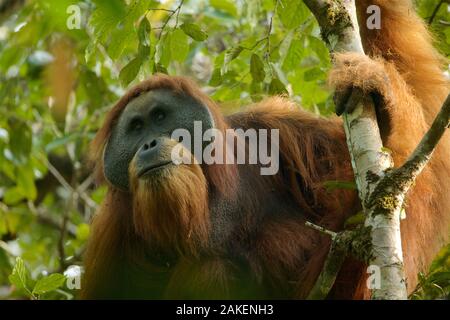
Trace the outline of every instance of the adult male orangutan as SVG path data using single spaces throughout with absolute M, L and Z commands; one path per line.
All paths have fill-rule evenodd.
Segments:
M 330 239 L 320 233 L 305 226 L 305 221 L 310 221 L 331 230 L 341 231 L 346 218 L 360 210 L 356 192 L 345 190 L 326 191 L 323 183 L 331 180 L 354 181 L 342 124 L 339 118 L 324 119 L 303 111 L 283 97 L 272 97 L 252 106 L 248 110 L 224 117 L 215 103 L 187 78 L 157 75 L 133 88 L 112 108 L 92 144 L 92 157 L 95 162 L 99 183 L 108 183 L 108 192 L 100 210 L 94 219 L 86 256 L 82 298 L 305 298 L 318 277 L 329 249 Z M 362 22 L 361 32 L 368 57 L 352 54 L 335 55 L 335 66 L 330 75 L 330 82 L 336 90 L 338 111 L 351 110 L 353 89 L 374 97 L 384 145 L 392 151 L 396 165 L 401 165 L 416 146 L 430 125 L 449 91 L 448 83 L 441 70 L 443 59 L 434 48 L 425 25 L 414 11 L 410 0 L 357 0 L 360 21 L 365 21 L 367 6 L 374 4 L 381 8 L 381 30 L 367 30 Z M 447 134 L 436 150 L 432 160 L 409 194 L 406 208 L 407 218 L 401 224 L 407 282 L 409 293 L 416 287 L 418 271 L 426 271 L 432 259 L 444 243 L 449 232 L 450 210 L 450 138 Z M 173 131 L 181 128 L 193 133 L 195 121 L 200 122 L 204 131 L 213 128 L 223 132 L 229 128 L 279 129 L 279 172 L 274 175 L 260 175 L 260 164 L 174 164 L 171 160 L 171 150 L 179 141 L 170 138 Z M 365 264 L 348 259 L 330 294 L 330 298 L 368 298 Z M 232 151 L 225 147 L 228 157 Z

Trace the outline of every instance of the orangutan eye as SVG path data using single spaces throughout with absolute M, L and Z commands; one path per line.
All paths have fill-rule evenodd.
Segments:
M 166 117 L 166 114 L 164 110 L 158 108 L 154 110 L 151 115 L 152 119 L 156 120 L 155 121 L 159 122 L 163 121 Z
M 143 129 L 144 125 L 143 120 L 139 118 L 135 118 L 131 120 L 129 125 L 128 128 L 130 132 L 139 132 Z

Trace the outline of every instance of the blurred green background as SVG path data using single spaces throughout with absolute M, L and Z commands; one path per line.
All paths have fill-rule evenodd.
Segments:
M 84 246 L 89 234 L 89 222 L 105 192 L 104 188 L 94 189 L 92 174 L 86 164 L 88 145 L 109 108 L 125 91 L 127 87 L 157 72 L 191 76 L 216 100 L 220 102 L 226 114 L 270 94 L 286 93 L 305 108 L 317 114 L 330 115 L 334 108 L 330 91 L 324 86 L 331 59 L 320 38 L 317 24 L 301 0 L 292 0 L 184 0 L 155 1 L 151 0 L 98 0 L 82 1 L 60 0 L 0 0 L 0 299 L 20 298 L 31 299 L 73 299 L 79 284 L 79 268 Z M 419 299 L 447 297 L 450 293 L 450 249 L 446 248 L 437 258 L 429 273 L 421 276 L 421 284 L 412 297 Z M 444 54 L 450 55 L 450 15 L 447 0 L 417 0 L 419 12 L 430 24 L 436 35 L 436 43 Z

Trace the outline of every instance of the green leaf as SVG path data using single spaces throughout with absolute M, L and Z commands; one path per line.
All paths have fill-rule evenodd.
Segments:
M 146 31 L 139 28 L 147 29 L 147 26 L 141 25 L 147 20 L 144 14 L 149 5 L 149 0 L 134 0 L 127 6 L 126 11 L 121 20 L 118 21 L 118 25 L 110 33 L 110 39 L 108 49 L 108 53 L 112 59 L 116 59 L 120 57 L 124 50 L 128 46 L 133 46 L 137 39 L 139 42 L 139 53 L 141 57 L 147 57 L 150 51 L 150 43 L 142 43 L 142 36 Z M 135 25 L 136 23 L 143 14 L 144 18 L 141 21 L 136 34 L 135 30 Z M 148 23 L 148 28 L 147 37 L 148 37 L 150 30 L 150 26 Z
M 168 74 L 168 71 L 165 66 L 160 63 L 155 63 L 153 67 L 153 72 L 156 73 L 161 73 Z
M 189 36 L 193 39 L 197 41 L 203 41 L 207 39 L 208 37 L 207 33 L 202 30 L 198 25 L 191 23 L 185 23 L 179 27 L 184 31 L 185 34 Z
M 402 220 L 406 219 L 407 215 L 405 208 L 402 208 L 400 214 L 400 219 Z
M 97 44 L 95 41 L 91 41 L 86 47 L 84 55 L 85 55 L 85 60 L 87 64 L 93 63 L 94 62 L 95 64 L 95 54 L 97 50 Z
M 252 77 L 255 82 L 260 82 L 264 81 L 265 75 L 264 64 L 260 57 L 256 54 L 252 54 L 250 62 L 250 70 Z
M 366 216 L 362 211 L 354 215 L 349 217 L 345 222 L 344 225 L 345 227 L 350 226 L 363 224 L 365 222 Z
M 38 280 L 33 289 L 32 293 L 35 294 L 39 295 L 47 292 L 52 291 L 57 289 L 63 285 L 66 279 L 64 275 L 57 273 L 55 273 Z
M 325 188 L 329 191 L 333 191 L 338 189 L 347 190 L 357 190 L 357 187 L 355 182 L 353 181 L 325 181 L 323 184 Z
M 312 68 L 304 72 L 304 80 L 307 81 L 312 81 L 325 78 L 326 75 L 321 68 L 317 67 L 316 68 Z
M 22 166 L 18 167 L 16 171 L 17 181 L 17 186 L 21 189 L 20 193 L 26 197 L 27 199 L 34 200 L 36 199 L 37 193 L 36 187 L 34 181 L 34 174 L 32 166 L 28 165 L 24 166 Z
M 142 62 L 141 57 L 137 57 L 132 60 L 124 67 L 122 69 L 120 72 L 119 77 L 123 86 L 127 86 L 129 83 L 135 79 L 140 69 Z
M 15 265 L 9 278 L 10 283 L 14 285 L 19 289 L 23 289 L 28 290 L 27 286 L 28 280 L 29 282 L 30 276 L 29 272 L 26 268 L 23 260 L 21 257 L 17 257 Z
M 249 91 L 250 91 L 252 101 L 255 102 L 261 101 L 264 96 L 264 94 L 262 88 L 262 83 L 259 83 L 252 81 L 250 85 Z
M 111 33 L 116 27 L 119 22 L 125 18 L 126 12 L 126 5 L 124 1 L 120 0 L 112 0 L 108 1 L 100 0 L 96 0 L 94 1 L 96 8 L 92 14 L 89 21 L 89 25 L 93 28 L 94 32 L 94 39 L 97 43 L 97 41 L 104 42 Z
M 226 50 L 224 56 L 222 65 L 221 69 L 221 73 L 222 75 L 228 72 L 230 62 L 237 58 L 243 50 L 244 48 L 240 46 L 236 46 L 238 47 L 233 47 L 230 49 Z M 218 62 L 217 60 L 216 58 L 216 62 Z
M 293 91 L 296 95 L 300 95 L 302 98 L 302 105 L 305 107 L 313 107 L 318 104 L 327 101 L 330 97 L 330 93 L 315 82 L 304 82 L 304 71 L 298 71 L 294 73 L 291 73 L 288 77 L 289 82 L 292 86 Z
M 328 65 L 329 65 L 331 60 L 329 55 L 329 51 L 326 46 L 324 42 L 320 39 L 309 35 L 308 40 L 311 50 L 317 55 L 323 64 Z
M 9 133 L 10 141 L 9 145 L 12 153 L 14 155 L 14 159 L 16 163 L 22 164 L 26 163 L 31 151 L 32 145 L 32 133 L 30 128 L 27 123 L 15 117 L 8 118 L 9 129 L 10 127 Z
M 111 31 L 111 40 L 109 43 L 107 50 L 108 55 L 114 60 L 118 59 L 122 54 L 125 48 L 130 41 L 130 34 L 135 30 L 124 26 L 118 27 Z
M 102 186 L 98 188 L 91 193 L 91 197 L 93 201 L 94 201 L 98 204 L 100 204 L 103 200 L 107 192 L 107 188 L 106 186 Z
M 82 138 L 83 133 L 78 132 L 74 132 L 67 135 L 61 137 L 57 137 L 45 146 L 45 152 L 47 153 L 62 146 L 64 146 L 71 142 L 77 141 L 78 139 Z
M 150 56 L 151 48 L 146 46 L 139 46 L 138 53 L 138 57 L 143 61 L 151 57 Z
M 286 28 L 291 29 L 298 27 L 302 23 L 308 18 L 309 12 L 303 1 L 295 0 L 279 0 L 277 11 L 279 17 L 282 23 Z
M 9 259 L 9 256 L 5 248 L 0 247 L 0 278 L 2 281 L 7 278 L 10 273 L 11 271 L 12 273 L 12 266 Z M 7 247 L 7 244 L 5 244 L 4 247 Z
M 17 204 L 24 199 L 25 199 L 25 195 L 22 193 L 22 189 L 16 186 L 8 189 L 7 190 L 4 195 L 3 202 L 8 205 L 13 205 Z
M 214 8 L 218 10 L 226 13 L 233 17 L 237 17 L 237 10 L 235 4 L 233 1 L 227 0 L 210 0 L 210 5 Z
M 429 277 L 428 281 L 442 285 L 450 285 L 450 271 L 444 271 L 440 272 L 437 272 L 429 276 Z
M 171 30 L 168 30 L 168 31 L 164 33 L 160 40 L 156 43 L 155 61 L 159 64 L 165 67 L 169 66 L 170 63 L 172 58 L 171 55 L 171 38 L 172 40 L 171 34 Z
M 148 8 L 154 3 L 153 0 L 133 0 L 131 1 L 127 1 L 131 4 L 128 5 L 128 11 L 125 20 L 129 23 L 133 23 L 135 22 L 146 13 Z
M 80 223 L 82 224 L 77 225 L 76 231 L 76 235 L 77 239 L 84 241 L 88 238 L 90 230 L 90 226 L 89 225 L 85 223 Z
M 225 54 L 224 61 L 224 66 L 223 71 L 225 71 L 226 72 L 228 64 L 233 60 L 237 58 L 243 50 L 244 48 L 241 46 L 235 46 L 237 47 L 232 47 L 232 48 L 227 50 Z
M 304 49 L 304 46 L 302 41 L 295 39 L 291 41 L 291 42 L 285 58 L 283 62 L 283 64 L 282 68 L 287 72 L 292 71 L 299 66 L 302 59 L 302 53 Z
M 94 72 L 88 69 L 82 69 L 79 75 L 79 80 L 83 90 L 87 95 L 89 101 L 87 105 L 88 110 L 90 115 L 91 114 L 104 104 L 104 99 L 108 97 L 109 89 L 103 77 L 98 75 Z M 45 151 L 48 153 L 53 148 L 57 148 L 58 144 L 62 142 L 60 139 L 68 138 L 72 142 L 78 141 L 82 141 L 85 136 L 85 132 L 72 132 L 67 135 L 60 138 L 56 138 L 45 147 Z
M 221 70 L 221 68 L 215 68 L 213 71 L 211 78 L 209 82 L 209 85 L 216 87 L 222 84 L 223 80 Z
M 171 58 L 174 60 L 182 62 L 186 59 L 187 54 L 189 53 L 189 49 L 188 38 L 185 33 L 181 30 L 180 29 L 176 29 L 176 30 L 172 32 L 169 36 L 170 36 L 170 46 Z
M 138 28 L 138 38 L 141 45 L 150 46 L 150 35 L 151 27 L 150 23 L 147 18 L 147 17 L 144 16 L 141 21 Z
M 288 94 L 288 92 L 283 83 L 277 78 L 273 78 L 269 86 L 269 94 L 274 95 L 283 95 Z

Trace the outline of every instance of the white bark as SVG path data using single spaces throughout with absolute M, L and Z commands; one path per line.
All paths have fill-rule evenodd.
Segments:
M 401 212 L 405 194 L 397 195 L 397 205 L 389 214 L 377 214 L 374 208 L 366 208 L 366 201 L 377 185 L 368 181 L 366 173 L 371 172 L 383 177 L 385 170 L 393 167 L 393 162 L 389 154 L 384 152 L 373 103 L 366 103 L 366 107 L 361 103 L 352 114 L 344 114 L 344 126 L 358 188 L 365 212 L 367 216 L 365 225 L 371 227 L 372 235 L 372 258 L 370 265 L 380 267 L 380 288 L 372 288 L 372 299 L 407 299 L 406 283 L 404 274 L 400 224 Z M 348 34 L 349 45 L 342 48 L 364 54 L 356 14 L 355 0 L 344 0 L 344 4 L 349 14 L 354 27 Z
M 374 105 L 369 99 L 365 99 L 352 114 L 344 114 L 343 118 L 346 135 L 356 181 L 362 205 L 367 216 L 365 225 L 371 227 L 372 245 L 372 258 L 369 265 L 378 266 L 380 271 L 380 288 L 372 288 L 372 299 L 407 299 L 407 294 L 403 266 L 403 260 L 400 229 L 400 216 L 404 196 L 398 196 L 397 205 L 386 214 L 380 214 L 373 205 L 367 206 L 367 202 L 377 184 L 373 180 L 369 182 L 368 173 L 383 177 L 385 170 L 391 168 L 393 163 L 389 154 L 383 151 Z M 309 7 L 317 18 L 322 29 L 328 31 L 325 37 L 338 37 L 337 47 L 331 49 L 340 52 L 356 52 L 364 55 L 357 18 L 355 0 L 304 0 L 305 4 Z M 330 10 L 339 11 L 332 16 L 342 15 L 348 19 L 343 22 L 348 22 L 349 17 L 351 24 L 344 23 L 347 27 L 343 28 L 327 20 Z M 331 39 L 323 39 L 328 43 L 332 43 Z M 344 7 L 346 14 L 342 10 L 341 3 Z

